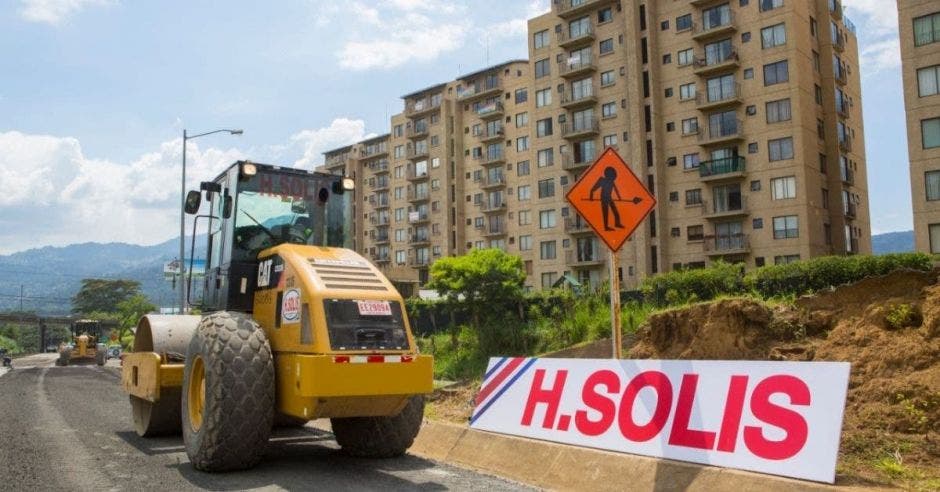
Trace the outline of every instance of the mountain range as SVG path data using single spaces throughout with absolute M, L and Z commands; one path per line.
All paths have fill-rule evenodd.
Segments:
M 171 282 L 164 279 L 163 270 L 164 264 L 178 257 L 178 238 L 150 246 L 142 246 L 123 243 L 84 243 L 58 247 L 43 247 L 0 256 L 0 311 L 19 310 L 21 286 L 23 310 L 46 314 L 68 314 L 71 308 L 70 299 L 79 289 L 83 278 L 123 278 L 139 281 L 143 292 L 157 306 L 174 307 L 178 294 Z M 873 249 L 876 254 L 913 251 L 913 231 L 902 231 L 873 236 Z M 197 247 L 196 257 L 205 257 L 205 249 Z M 196 245 L 205 244 L 204 237 L 197 237 Z

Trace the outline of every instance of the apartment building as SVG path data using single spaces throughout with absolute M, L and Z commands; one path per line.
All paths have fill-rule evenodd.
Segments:
M 719 259 L 743 263 L 749 268 L 830 254 L 871 253 L 857 47 L 854 29 L 835 0 L 700 0 L 661 2 L 620 2 L 613 0 L 555 0 L 551 12 L 528 21 L 528 60 L 509 61 L 403 97 L 406 111 L 391 118 L 388 216 L 382 215 L 380 191 L 371 189 L 380 177 L 370 168 L 349 168 L 350 156 L 364 143 L 326 153 L 328 168 L 342 170 L 360 181 L 357 220 L 367 225 L 357 231 L 361 251 L 386 264 L 391 279 L 401 284 L 421 285 L 427 278 L 427 266 L 441 255 L 461 255 L 474 248 L 497 247 L 522 257 L 528 274 L 527 286 L 536 290 L 568 281 L 596 285 L 607 278 L 608 252 L 583 220 L 565 203 L 565 193 L 605 147 L 614 147 L 657 197 L 658 207 L 619 253 L 623 286 L 634 287 L 643 276 L 673 269 L 701 267 Z M 390 238 L 387 250 L 373 239 Z
M 940 254 L 940 3 L 929 0 L 897 0 L 904 92 L 906 107 L 908 144 L 916 251 Z

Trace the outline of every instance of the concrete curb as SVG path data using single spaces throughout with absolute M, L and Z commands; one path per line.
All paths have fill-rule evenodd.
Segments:
M 757 490 L 773 492 L 855 490 L 870 492 L 883 489 L 833 486 L 741 471 L 597 450 L 473 430 L 461 425 L 431 421 L 426 421 L 408 452 L 420 457 L 472 469 L 546 489 L 607 491 L 636 490 L 679 491 L 707 491 L 726 490 L 735 492 Z M 329 421 L 320 420 L 313 425 L 329 431 Z

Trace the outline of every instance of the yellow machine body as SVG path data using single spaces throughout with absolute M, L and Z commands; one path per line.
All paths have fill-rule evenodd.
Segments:
M 277 410 L 284 414 L 307 420 L 325 417 L 383 416 L 397 415 L 412 396 L 432 392 L 432 356 L 419 355 L 401 295 L 376 267 L 354 251 L 340 248 L 283 244 L 260 252 L 257 278 L 230 278 L 244 286 L 255 286 L 252 316 L 265 332 L 275 358 Z M 198 323 L 198 316 L 150 316 L 146 330 L 138 329 L 134 352 L 124 356 L 122 382 L 125 392 L 154 403 L 160 399 L 161 389 L 180 387 L 182 380 L 181 340 L 188 339 Z M 375 314 L 394 313 L 390 317 L 401 323 L 395 346 L 362 348 L 351 344 L 337 347 L 336 334 L 332 340 L 330 327 L 338 324 L 335 308 L 332 320 L 327 308 L 331 302 L 348 310 L 357 306 L 362 319 Z M 172 323 L 175 339 L 168 342 L 175 350 L 160 350 L 163 328 L 150 328 L 151 324 Z

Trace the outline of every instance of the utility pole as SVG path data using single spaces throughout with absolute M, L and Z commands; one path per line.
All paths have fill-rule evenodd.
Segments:
M 22 314 L 23 310 L 23 304 L 24 290 L 24 286 L 25 285 L 21 284 L 20 295 L 19 310 Z

